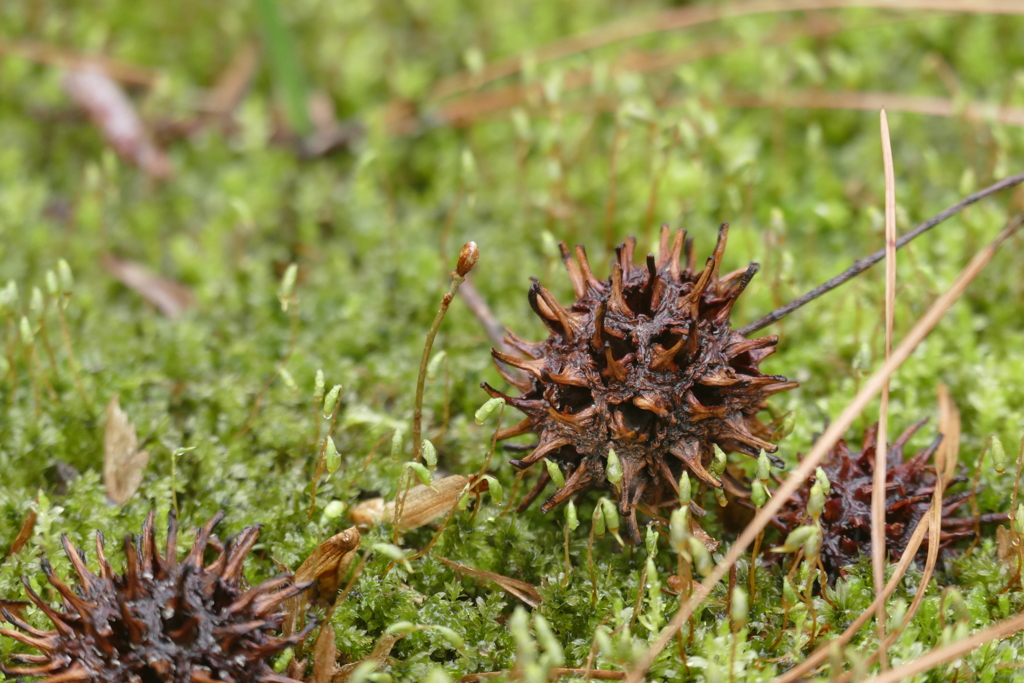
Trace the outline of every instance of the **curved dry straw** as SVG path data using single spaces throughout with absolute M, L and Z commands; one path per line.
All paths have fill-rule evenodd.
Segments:
M 1021 227 L 1024 216 L 1018 215 L 1012 219 L 991 244 L 979 251 L 959 275 L 953 285 L 942 294 L 919 320 L 885 363 L 867 381 L 849 404 L 818 440 L 807 456 L 791 474 L 734 543 L 722 561 L 718 563 L 694 592 L 690 600 L 683 604 L 671 621 L 659 634 L 649 649 L 642 655 L 624 680 L 630 683 L 640 683 L 655 660 L 714 587 L 720 581 L 799 486 L 810 476 L 825 456 L 879 392 L 886 381 L 909 357 L 916 347 L 938 323 L 967 287 L 982 271 L 1002 244 Z

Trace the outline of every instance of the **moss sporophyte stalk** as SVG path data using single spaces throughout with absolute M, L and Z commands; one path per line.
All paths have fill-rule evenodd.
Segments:
M 757 264 L 729 273 L 719 272 L 729 227 L 723 224 L 713 253 L 699 270 L 691 241 L 681 229 L 673 236 L 666 225 L 662 228 L 658 258 L 649 253 L 644 267 L 633 263 L 635 240 L 631 238 L 617 249 L 609 278 L 600 281 L 592 272 L 584 247 L 576 246 L 575 260 L 566 245 L 559 245 L 577 300 L 566 308 L 538 281 L 529 288 L 528 303 L 551 332 L 545 341 L 530 343 L 510 333 L 505 342 L 524 355 L 524 359 L 492 349 L 500 374 L 522 394 L 512 398 L 484 383 L 485 389 L 528 415 L 520 424 L 500 431 L 499 440 L 533 432 L 539 439 L 530 454 L 511 463 L 523 470 L 544 459 L 562 469 L 565 481 L 541 506 L 547 512 L 576 494 L 594 488 L 613 490 L 631 542 L 640 544 L 637 506 L 657 507 L 678 504 L 680 475 L 687 473 L 703 486 L 721 490 L 722 480 L 709 471 L 716 448 L 756 457 L 763 451 L 775 453 L 771 429 L 757 418 L 768 397 L 798 385 L 782 376 L 761 374 L 757 365 L 775 350 L 778 336 L 748 339 L 730 330 L 731 309 L 759 268 Z M 552 477 L 545 468 L 522 505 L 539 496 Z M 691 501 L 697 515 L 704 516 L 704 511 Z

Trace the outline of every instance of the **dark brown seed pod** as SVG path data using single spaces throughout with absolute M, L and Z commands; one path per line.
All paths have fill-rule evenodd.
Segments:
M 877 432 L 877 423 L 865 432 L 862 451 L 851 451 L 847 443 L 841 439 L 820 465 L 830 482 L 820 520 L 823 536 L 820 554 L 822 563 L 831 581 L 843 574 L 844 568 L 872 552 L 871 533 L 871 503 Z M 899 558 L 904 552 L 919 521 L 926 522 L 937 478 L 935 468 L 927 463 L 941 443 L 941 435 L 906 461 L 903 450 L 907 442 L 928 420 L 923 420 L 907 428 L 889 447 L 887 455 L 885 534 L 887 554 Z M 1005 513 L 986 514 L 978 518 L 952 516 L 970 496 L 970 490 L 947 495 L 943 498 L 940 549 L 947 549 L 958 540 L 973 537 L 978 523 L 999 523 L 1008 520 Z M 801 525 L 811 523 L 807 508 L 815 478 L 810 478 L 787 502 L 771 523 L 784 535 Z M 965 482 L 967 477 L 959 475 L 944 483 L 946 487 Z M 930 540 L 926 537 L 919 550 L 921 557 L 925 555 Z
M 179 563 L 177 556 L 177 523 L 171 512 L 166 550 L 162 556 L 156 545 L 153 512 L 149 513 L 139 536 L 125 538 L 126 570 L 116 575 L 105 558 L 103 536 L 97 532 L 98 576 L 87 567 L 83 553 L 62 536 L 62 545 L 81 582 L 74 590 L 56 576 L 45 556 L 41 564 L 50 584 L 62 598 L 63 610 L 55 609 L 33 591 L 27 578 L 22 578 L 28 596 L 53 624 L 54 630 L 40 631 L 3 608 L 3 616 L 20 630 L 0 629 L 0 633 L 38 650 L 40 655 L 14 655 L 11 659 L 26 666 L 2 666 L 3 673 L 14 676 L 46 676 L 41 683 L 103 682 L 120 683 L 210 683 L 214 681 L 299 683 L 274 672 L 264 661 L 270 656 L 302 641 L 312 627 L 286 638 L 275 635 L 285 617 L 279 605 L 311 584 L 293 584 L 291 575 L 281 575 L 248 589 L 243 589 L 242 564 L 258 538 L 260 526 L 245 527 L 225 548 L 210 534 L 224 515 L 221 511 L 201 528 L 187 557 Z M 218 556 L 204 567 L 203 558 L 209 544 Z
M 715 250 L 702 270 L 696 270 L 691 241 L 681 229 L 673 237 L 667 226 L 662 227 L 659 256 L 648 255 L 644 267 L 633 264 L 634 238 L 617 248 L 609 279 L 597 280 L 581 244 L 575 247 L 575 260 L 565 244 L 559 245 L 577 300 L 566 308 L 536 280 L 529 290 L 529 304 L 551 332 L 546 340 L 530 344 L 510 332 L 505 341 L 526 359 L 491 350 L 501 375 L 523 393 L 514 399 L 485 384 L 484 388 L 492 397 L 501 397 L 528 416 L 521 423 L 498 433 L 499 440 L 532 432 L 539 438 L 529 455 L 511 463 L 522 470 L 545 458 L 559 465 L 567 482 L 541 506 L 546 513 L 577 493 L 593 488 L 614 489 L 631 540 L 640 543 L 636 506 L 656 507 L 678 501 L 678 480 L 684 470 L 696 483 L 720 489 L 721 481 L 708 471 L 715 446 L 757 457 L 760 451 L 775 452 L 770 430 L 755 417 L 770 396 L 798 385 L 781 376 L 763 375 L 757 367 L 776 348 L 778 336 L 748 339 L 730 330 L 730 312 L 756 272 L 758 265 L 722 275 L 719 270 L 729 228 L 721 226 Z M 609 484 L 605 468 L 611 448 L 621 462 L 622 478 L 617 487 Z M 545 470 L 521 507 L 529 506 L 550 480 Z

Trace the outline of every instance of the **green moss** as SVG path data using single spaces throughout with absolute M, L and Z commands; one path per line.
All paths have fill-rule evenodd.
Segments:
M 952 73 L 959 97 L 1022 107 L 1020 17 L 930 16 L 895 22 L 869 10 L 834 14 L 857 29 L 766 45 L 794 17 L 769 15 L 729 20 L 692 30 L 654 33 L 539 66 L 499 84 L 569 82 L 572 70 L 594 66 L 600 71 L 631 50 L 686 51 L 709 39 L 736 42 L 738 49 L 643 76 L 618 72 L 581 90 L 563 89 L 557 106 L 542 98 L 463 127 L 436 125 L 404 137 L 387 132 L 381 108 L 394 97 L 419 99 L 430 122 L 432 84 L 480 58 L 493 63 L 624 17 L 616 2 L 556 3 L 279 3 L 307 87 L 327 95 L 341 117 L 362 116 L 368 134 L 333 156 L 303 162 L 286 147 L 268 144 L 276 77 L 264 63 L 229 135 L 213 128 L 168 146 L 176 176 L 160 186 L 116 158 L 92 127 L 70 116 L 57 69 L 15 57 L 0 57 L 0 281 L 15 281 L 20 295 L 0 315 L 0 550 L 11 545 L 30 509 L 40 514 L 30 548 L 0 563 L 0 598 L 19 598 L 22 574 L 40 586 L 38 548 L 66 575 L 59 534 L 90 549 L 96 528 L 114 540 L 136 531 L 151 507 L 163 521 L 175 498 L 184 524 L 198 525 L 220 508 L 227 511 L 222 535 L 256 522 L 265 525 L 246 575 L 253 582 L 277 572 L 276 560 L 294 568 L 323 540 L 349 523 L 321 516 L 326 503 L 395 495 L 409 446 L 393 460 L 387 435 L 397 427 L 409 434 L 419 353 L 460 244 L 475 239 L 483 256 L 472 277 L 500 320 L 527 338 L 544 333 L 525 302 L 529 275 L 538 276 L 564 301 L 572 295 L 554 246 L 561 239 L 587 242 L 593 262 L 605 258 L 604 240 L 634 234 L 647 246 L 661 221 L 689 228 L 699 253 L 710 251 L 718 222 L 732 222 L 726 269 L 757 260 L 763 269 L 733 315 L 744 324 L 882 246 L 882 178 L 875 112 L 729 108 L 726 95 L 821 88 L 947 97 Z M 434 628 L 398 640 L 388 670 L 397 681 L 422 681 L 440 666 L 449 676 L 509 669 L 537 638 L 536 666 L 555 661 L 540 626 L 526 620 L 521 633 L 509 629 L 517 600 L 485 581 L 459 576 L 436 556 L 531 582 L 545 599 L 538 609 L 560 644 L 566 666 L 623 667 L 643 650 L 675 609 L 675 597 L 644 594 L 634 614 L 646 553 L 603 537 L 595 543 L 596 600 L 587 564 L 588 521 L 570 535 L 571 575 L 566 577 L 561 513 L 512 512 L 486 498 L 480 510 L 457 513 L 433 549 L 407 571 L 370 552 L 371 543 L 392 541 L 389 528 L 365 535 L 366 569 L 331 620 L 343 662 L 365 657 L 390 624 L 403 620 L 453 629 L 465 642 L 456 648 Z M 936 411 L 936 387 L 947 384 L 964 417 L 961 459 L 969 473 L 981 464 L 981 511 L 1006 511 L 1014 482 L 978 459 L 989 435 L 998 434 L 1012 457 L 1021 436 L 1024 393 L 1018 240 L 1010 243 L 894 378 L 890 417 L 894 431 Z M 163 74 L 158 87 L 136 98 L 147 121 L 184 117 L 244 41 L 261 30 L 252 2 L 137 4 L 122 0 L 58 7 L 18 0 L 0 9 L 2 34 L 147 66 Z M 882 273 L 870 272 L 774 327 L 783 342 L 764 370 L 797 378 L 802 386 L 776 402 L 799 417 L 779 453 L 791 466 L 882 358 Z M 1019 127 L 901 113 L 894 104 L 890 112 L 901 232 L 1017 167 L 1024 139 Z M 782 609 L 782 570 L 761 568 L 749 623 L 732 646 L 722 585 L 703 606 L 684 642 L 685 665 L 674 644 L 658 659 L 652 675 L 660 680 L 725 680 L 734 657 L 737 681 L 767 681 L 807 654 L 812 626 L 806 608 Z M 447 353 L 447 369 L 427 385 L 425 423 L 445 472 L 475 473 L 485 461 L 493 425 L 475 426 L 481 380 L 498 385 L 484 333 L 463 303 L 455 301 L 434 347 Z M 1024 604 L 987 535 L 970 555 L 942 561 L 919 613 L 889 654 L 894 663 L 1021 611 Z M 1005 220 L 1006 196 L 973 207 L 899 253 L 898 339 Z M 120 509 L 106 502 L 103 484 L 103 407 L 116 394 L 152 454 L 139 493 Z M 103 270 L 104 252 L 137 260 L 193 289 L 197 305 L 178 320 L 166 320 Z M 346 389 L 335 434 L 342 468 L 317 488 L 316 511 L 307 516 L 317 437 L 327 429 L 312 398 L 316 370 Z M 838 633 L 870 603 L 871 569 L 863 562 L 814 604 L 819 630 Z M 27 310 L 32 292 L 63 257 L 75 272 L 75 288 L 65 311 L 74 358 L 67 353 L 53 301 L 40 318 Z M 960 659 L 961 679 L 1012 681 L 1023 640 L 1019 635 Z M 282 271 L 292 261 L 300 265 L 296 325 L 274 298 Z M 36 342 L 30 367 L 17 333 L 21 315 L 30 315 Z M 921 575 L 913 568 L 891 603 L 896 611 L 912 601 Z M 663 587 L 678 566 L 664 542 L 654 564 Z M 510 493 L 516 475 L 499 452 L 488 467 Z M 943 588 L 955 584 L 963 597 L 965 620 L 941 604 Z M 435 532 L 424 528 L 403 537 L 404 548 L 422 548 Z M 873 652 L 875 631 L 866 627 L 850 647 Z M 629 16 L 644 16 L 665 7 L 647 0 L 629 7 Z M 878 412 L 875 402 L 850 434 L 853 441 Z M 579 519 L 589 521 L 596 495 L 580 503 Z M 613 100 L 619 111 L 597 111 L 599 93 Z M 940 668 L 920 680 L 951 680 L 952 670 Z M 71 364 L 77 364 L 88 403 L 80 398 Z M 66 484 L 57 475 L 66 465 L 81 473 Z M 914 443 L 931 441 L 933 427 L 921 430 Z M 0 661 L 14 650 L 2 639 Z

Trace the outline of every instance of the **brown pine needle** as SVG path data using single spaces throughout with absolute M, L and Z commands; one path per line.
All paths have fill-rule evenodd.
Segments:
M 890 670 L 878 676 L 869 679 L 863 683 L 899 683 L 948 661 L 956 659 L 988 643 L 998 641 L 1024 629 L 1024 615 L 1019 615 L 978 632 L 967 638 L 933 650 L 922 657 Z
M 1000 233 L 992 243 L 977 253 L 971 261 L 961 272 L 952 286 L 943 293 L 917 322 L 886 362 L 866 381 L 853 399 L 818 440 L 808 454 L 746 528 L 726 554 L 678 611 L 668 625 L 664 627 L 650 647 L 640 658 L 624 679 L 629 683 L 640 683 L 653 663 L 697 607 L 742 555 L 782 506 L 811 474 L 830 450 L 879 392 L 886 381 L 909 357 L 916 347 L 938 323 L 967 287 L 981 272 L 991 260 L 1000 246 L 1021 227 L 1024 217 L 1016 216 Z
M 873 576 L 875 593 L 881 594 L 885 584 L 884 574 L 887 557 L 885 531 L 887 457 L 888 447 L 887 425 L 890 384 L 886 379 L 882 388 L 873 478 L 871 535 Z M 885 186 L 885 245 L 886 267 L 885 294 L 885 359 L 891 358 L 896 288 L 896 211 L 894 171 L 889 128 L 884 108 L 880 113 L 880 124 Z M 888 662 L 885 632 L 886 611 L 884 603 L 880 603 L 876 612 L 876 628 L 880 645 L 879 656 L 882 671 L 888 670 Z

